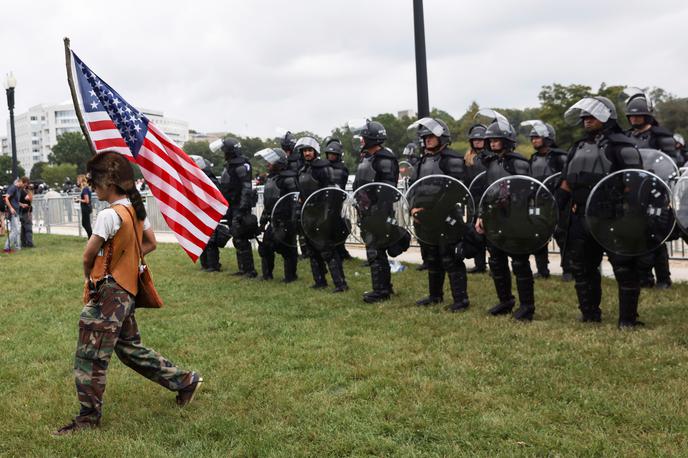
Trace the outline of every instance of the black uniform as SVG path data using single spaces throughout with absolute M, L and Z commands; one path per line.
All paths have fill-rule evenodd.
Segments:
M 272 279 L 276 253 L 280 254 L 284 261 L 284 283 L 292 282 L 297 279 L 297 272 L 298 252 L 296 246 L 296 234 L 285 234 L 295 239 L 286 244 L 282 241 L 276 239 L 271 217 L 275 205 L 280 198 L 292 192 L 298 192 L 297 174 L 293 171 L 288 169 L 268 174 L 263 190 L 263 200 L 264 206 L 260 221 L 260 227 L 265 229 L 262 242 L 259 246 L 259 254 L 261 258 L 261 267 L 263 279 Z M 291 214 L 282 216 L 286 218 L 292 218 Z
M 600 264 L 605 251 L 590 234 L 584 220 L 586 201 L 593 187 L 605 176 L 615 171 L 628 168 L 642 168 L 641 156 L 631 139 L 620 132 L 607 129 L 593 136 L 576 142 L 571 149 L 562 175 L 570 189 L 570 193 L 560 189 L 557 196 L 560 206 L 564 211 L 564 215 L 561 219 L 567 231 L 566 238 L 566 248 L 571 260 L 571 266 L 575 281 L 575 286 L 583 321 L 601 321 L 601 283 Z M 640 292 L 639 281 L 638 258 L 618 255 L 608 253 L 618 285 L 619 299 L 619 325 L 636 324 L 638 299 Z
M 671 285 L 671 275 L 669 267 L 669 257 L 667 244 L 663 244 L 654 251 L 640 257 L 641 281 L 641 286 L 652 287 L 655 283 L 655 279 L 652 272 L 653 267 L 655 269 L 656 279 L 658 287 L 667 287 Z M 676 162 L 677 166 L 682 166 L 684 162 L 682 154 L 677 150 L 675 141 L 673 137 L 673 133 L 666 129 L 657 125 L 652 125 L 651 128 L 643 132 L 637 132 L 632 129 L 626 132 L 635 141 L 638 148 L 648 148 L 660 150 L 668 155 Z M 674 238 L 678 238 L 678 233 Z
M 485 159 L 490 153 L 484 149 L 482 149 L 476 152 L 471 165 L 465 163 L 466 168 L 465 173 L 464 184 L 468 187 L 479 174 L 487 170 L 484 163 Z M 482 243 L 474 243 L 476 253 L 474 258 L 475 267 L 468 272 L 471 273 L 479 273 L 486 272 L 486 246 L 484 242 L 484 237 L 476 237 L 474 242 L 480 241 Z M 476 209 L 486 188 L 481 188 L 472 190 L 472 196 Z
M 330 161 L 332 168 L 333 180 L 334 184 L 343 190 L 346 190 L 346 186 L 348 182 L 349 173 L 348 169 L 344 163 L 340 159 L 335 161 Z M 341 244 L 336 247 L 340 257 L 342 260 L 351 259 L 352 257 L 348 251 L 345 244 Z
M 288 159 L 288 169 L 298 174 L 303 166 L 304 162 L 301 152 L 294 151 L 289 154 Z
M 427 305 L 443 301 L 443 289 L 445 272 L 448 276 L 454 303 L 450 306 L 450 310 L 455 311 L 466 309 L 469 305 L 467 289 L 467 278 L 465 265 L 462 259 L 456 256 L 456 244 L 433 246 L 421 242 L 421 248 L 424 252 L 424 259 L 428 267 L 428 276 L 429 296 L 417 302 L 418 305 Z M 436 154 L 425 154 L 415 168 L 411 181 L 412 183 L 421 178 L 431 175 L 447 175 L 463 182 L 466 177 L 466 170 L 463 157 L 454 151 L 446 147 Z
M 537 151 L 530 157 L 530 175 L 538 181 L 543 182 L 549 177 L 562 171 L 566 162 L 567 153 L 561 149 L 555 148 L 550 148 L 546 154 L 541 154 Z M 538 273 L 541 278 L 547 278 L 551 275 L 548 266 L 549 262 L 548 255 L 548 246 L 546 245 L 534 254 Z M 562 251 L 561 256 L 561 266 L 565 274 L 570 271 L 566 262 L 564 253 Z M 565 246 L 561 240 L 560 247 Z
M 519 310 L 514 314 L 515 318 L 531 319 L 535 307 L 533 277 L 528 255 L 510 255 L 493 245 L 488 240 L 487 247 L 490 255 L 489 262 L 491 273 L 499 301 L 497 305 L 490 310 L 491 314 L 496 315 L 509 313 L 515 304 L 515 300 L 512 294 L 511 275 L 508 264 L 509 257 L 511 257 L 513 271 L 515 276 L 520 305 Z M 485 157 L 486 175 L 486 184 L 487 188 L 498 179 L 512 175 L 530 175 L 530 163 L 521 155 L 514 152 L 506 152 L 501 154 L 492 154 Z
M 19 202 L 28 206 L 26 207 L 20 207 L 19 216 L 20 214 L 21 236 L 21 246 L 23 247 L 30 248 L 34 246 L 33 241 L 32 207 L 32 200 L 28 198 L 29 196 L 27 189 L 21 189 Z
M 373 154 L 366 153 L 358 166 L 353 186 L 354 191 L 365 184 L 375 182 L 386 183 L 396 187 L 398 182 L 399 174 L 398 160 L 391 150 L 384 147 Z M 364 295 L 364 300 L 376 300 L 388 298 L 392 291 L 391 274 L 387 252 L 382 249 L 378 249 L 371 246 L 366 246 L 366 257 L 371 270 L 371 275 L 373 291 Z
M 225 218 L 230 224 L 239 270 L 238 274 L 244 274 L 250 277 L 258 276 L 255 270 L 250 238 L 254 230 L 251 211 L 255 203 L 254 194 L 252 188 L 252 166 L 246 157 L 240 154 L 227 161 L 221 179 L 221 191 L 229 204 L 228 210 Z
M 220 245 L 216 242 L 217 232 L 221 229 L 217 228 L 211 236 L 205 248 L 199 258 L 201 264 L 201 268 L 205 271 L 214 272 L 219 271 L 221 267 L 219 252 Z M 202 169 L 205 174 L 218 189 L 220 188 L 220 183 L 214 175 L 210 167 Z
M 335 246 L 320 246 L 306 237 L 306 250 L 306 254 L 309 258 L 314 282 L 313 288 L 322 288 L 327 287 L 326 272 L 326 263 L 329 268 L 337 292 L 344 291 L 347 287 L 341 258 Z M 310 161 L 304 161 L 304 165 L 298 175 L 298 186 L 300 194 L 299 198 L 302 203 L 312 194 L 322 188 L 334 186 L 332 168 L 329 161 L 317 158 Z

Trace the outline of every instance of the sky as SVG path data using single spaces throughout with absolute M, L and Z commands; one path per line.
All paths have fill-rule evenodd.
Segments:
M 79 0 L 61 1 L 4 0 L 0 38 L 0 76 L 12 71 L 17 79 L 16 112 L 20 113 L 33 105 L 59 103 L 69 99 L 62 38 L 69 35 L 74 52 L 133 106 L 162 110 L 166 115 L 188 121 L 191 128 L 202 132 L 231 131 L 241 135 L 275 137 L 279 128 L 325 135 L 347 121 L 416 107 L 412 0 L 261 0 L 185 1 L 121 0 L 109 2 Z M 537 95 L 542 85 L 581 83 L 597 88 L 600 83 L 661 87 L 678 96 L 688 96 L 688 38 L 688 3 L 683 0 L 505 1 L 424 0 L 430 104 L 459 117 L 474 99 L 483 107 L 523 108 L 538 105 Z M 0 111 L 0 135 L 6 130 L 7 106 L 3 100 Z

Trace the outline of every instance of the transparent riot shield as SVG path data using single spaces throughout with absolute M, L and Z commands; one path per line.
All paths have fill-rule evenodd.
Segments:
M 284 245 L 291 247 L 297 247 L 298 223 L 297 213 L 299 192 L 292 192 L 281 197 L 275 204 L 272 210 L 270 222 L 275 240 Z
M 592 190 L 588 198 L 585 214 L 587 225 L 592 235 L 605 250 L 618 255 L 637 256 L 647 253 L 656 249 L 668 238 L 672 231 L 675 223 L 671 207 L 671 192 L 666 183 L 656 175 L 645 170 L 629 169 L 615 172 L 602 179 Z
M 643 169 L 656 175 L 668 185 L 670 185 L 679 177 L 679 169 L 673 159 L 665 153 L 661 151 L 653 149 L 643 148 L 639 149 L 643 165 Z
M 385 183 L 369 183 L 357 189 L 352 195 L 351 202 L 356 215 L 357 224 L 359 228 L 361 241 L 367 246 L 377 249 L 385 249 L 398 242 L 408 235 L 408 206 L 403 195 L 397 188 Z
M 543 184 L 531 177 L 518 175 L 498 179 L 488 187 L 481 199 L 479 208 L 486 237 L 490 243 L 507 253 L 516 255 L 532 253 L 545 246 L 553 234 L 558 220 L 558 208 L 553 195 Z
M 344 244 L 351 231 L 351 221 L 348 214 L 348 206 L 344 205 L 348 197 L 346 192 L 337 187 L 328 187 L 319 190 L 310 195 L 302 205 L 301 214 L 301 225 L 305 236 L 317 247 L 324 249 Z
M 465 234 L 472 220 L 474 211 L 474 203 L 468 188 L 457 179 L 444 175 L 429 175 L 415 182 L 407 191 L 406 196 L 413 221 L 413 229 L 417 239 L 427 244 L 436 246 L 454 244 L 458 243 Z

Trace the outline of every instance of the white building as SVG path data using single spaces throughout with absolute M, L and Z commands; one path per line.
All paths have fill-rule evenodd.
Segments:
M 11 151 L 9 145 L 8 137 L 6 136 L 0 136 L 0 155 L 7 155 L 11 154 Z
M 32 107 L 26 112 L 15 116 L 15 126 L 17 149 L 17 158 L 22 167 L 29 173 L 35 162 L 46 162 L 53 146 L 57 143 L 57 138 L 65 132 L 81 132 L 72 101 L 56 105 L 37 105 Z M 184 121 L 165 117 L 162 111 L 143 109 L 142 112 L 153 122 L 172 140 L 180 146 L 189 139 L 188 123 Z M 11 142 L 2 143 L 2 152 L 11 151 Z M 7 132 L 10 132 L 9 119 L 7 125 Z
M 416 118 L 417 114 L 415 110 L 411 109 L 405 109 L 407 110 L 402 110 L 397 112 L 397 119 L 401 119 L 405 117 L 412 118 L 410 119 Z

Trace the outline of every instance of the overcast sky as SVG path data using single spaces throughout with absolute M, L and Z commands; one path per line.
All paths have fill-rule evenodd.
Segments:
M 416 107 L 412 0 L 267 0 L 181 1 L 121 0 L 110 2 L 78 0 L 60 1 L 5 0 L 2 5 L 0 75 L 12 70 L 18 80 L 16 110 L 21 113 L 34 104 L 61 102 L 68 99 L 62 38 L 69 35 L 73 50 L 132 105 L 156 109 L 189 122 L 190 127 L 201 131 L 231 130 L 243 135 L 276 136 L 276 127 L 313 131 L 322 135 L 351 119 Z M 678 95 L 688 95 L 688 4 L 685 0 L 621 1 L 599 0 L 540 1 L 501 1 L 425 0 L 430 104 L 460 116 L 473 99 L 482 105 L 520 108 L 536 105 L 540 86 L 554 82 L 588 84 L 595 88 L 601 83 L 658 86 Z M 7 107 L 3 100 L 0 112 L 0 134 L 5 132 Z

